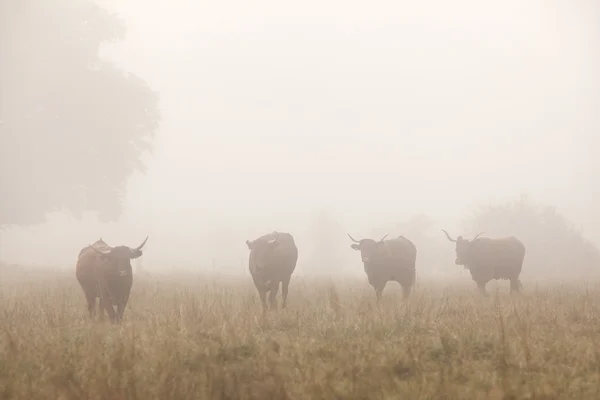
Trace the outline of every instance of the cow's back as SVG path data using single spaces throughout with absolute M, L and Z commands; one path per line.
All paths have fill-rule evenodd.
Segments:
M 524 258 L 526 250 L 524 244 L 514 236 L 492 239 L 490 238 L 479 238 L 472 242 L 470 248 L 470 258 L 469 267 L 491 267 L 503 269 L 508 268 L 520 271 Z
M 371 262 L 365 264 L 365 270 L 371 284 L 380 285 L 390 280 L 394 280 L 399 282 L 404 286 L 410 287 L 415 282 L 416 276 L 416 246 L 409 240 L 401 236 L 397 238 L 387 240 L 378 248 L 377 253 Z
M 284 276 L 292 274 L 296 266 L 298 255 L 298 251 L 292 235 L 284 232 L 274 232 L 263 236 L 264 239 L 271 240 L 277 238 L 278 244 L 275 248 L 268 251 L 266 255 L 266 261 L 265 265 L 267 270 L 265 273 Z
M 102 267 L 104 263 L 100 258 L 100 254 L 88 246 L 80 250 L 76 267 L 76 273 L 77 279 L 81 282 L 91 280 L 95 280 L 97 270 Z M 110 247 L 102 241 L 97 241 L 92 245 L 99 250 L 108 250 Z
M 416 252 L 417 254 L 416 246 L 408 239 L 402 236 L 384 241 L 383 246 L 380 247 L 377 256 L 377 261 L 381 263 L 391 264 L 404 267 L 410 267 L 414 268 L 416 260 Z

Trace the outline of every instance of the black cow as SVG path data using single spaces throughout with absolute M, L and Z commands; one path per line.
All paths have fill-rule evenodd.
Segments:
M 478 238 L 482 233 L 478 234 L 474 239 L 470 240 L 463 239 L 461 235 L 456 239 L 452 239 L 446 231 L 442 230 L 450 241 L 456 243 L 456 256 L 455 265 L 461 265 L 470 270 L 472 278 L 477 284 L 480 291 L 483 295 L 487 295 L 485 287 L 490 280 L 510 280 L 510 292 L 520 292 L 522 288 L 519 278 L 526 251 L 524 244 L 514 236 L 499 238 Z
M 403 291 L 403 297 L 408 298 L 415 282 L 416 272 L 416 262 L 417 250 L 415 245 L 408 239 L 402 236 L 392 239 L 385 240 L 387 234 L 379 241 L 368 239 L 356 240 L 348 234 L 353 243 L 350 248 L 360 251 L 363 264 L 369 282 L 375 290 L 378 303 L 381 298 L 382 292 L 388 281 L 396 281 L 401 284 Z
M 287 304 L 288 289 L 291 276 L 295 269 L 298 257 L 298 250 L 291 234 L 283 232 L 274 232 L 262 236 L 253 241 L 246 240 L 246 244 L 250 250 L 249 259 L 249 269 L 255 285 L 259 293 L 263 309 L 267 309 L 266 295 L 269 291 L 269 298 L 270 308 L 273 310 L 277 309 L 276 298 L 280 282 L 282 287 L 283 309 Z

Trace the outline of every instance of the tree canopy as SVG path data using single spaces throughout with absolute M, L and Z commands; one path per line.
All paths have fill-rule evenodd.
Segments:
M 98 211 L 101 221 L 115 221 L 119 216 L 127 178 L 136 169 L 144 171 L 140 155 L 151 148 L 149 143 L 159 125 L 158 94 L 147 86 L 143 80 L 99 58 L 99 47 L 103 42 L 123 39 L 126 30 L 120 19 L 89 0 L 3 0 L 0 7 L 0 225 L 28 225 L 42 222 L 49 211 L 68 209 L 77 217 L 84 211 Z

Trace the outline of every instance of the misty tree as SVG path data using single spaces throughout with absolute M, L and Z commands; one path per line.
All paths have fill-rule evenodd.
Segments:
M 153 137 L 159 123 L 158 95 L 140 79 L 99 58 L 99 47 L 103 42 L 123 39 L 125 30 L 123 23 L 116 17 L 89 0 L 2 0 L 0 7 L 0 227 L 11 224 L 26 225 L 41 223 L 48 212 L 67 209 L 79 218 L 84 210 L 97 211 L 102 221 L 115 221 L 119 216 L 127 178 L 135 170 L 145 171 L 140 159 L 143 152 L 151 149 L 149 141 Z
M 549 277 L 590 276 L 600 273 L 600 252 L 574 225 L 552 207 L 531 204 L 525 196 L 519 200 L 503 204 L 484 207 L 465 220 L 465 226 L 472 235 L 484 231 L 489 237 L 514 235 L 522 241 L 527 248 L 523 270 L 524 275 Z

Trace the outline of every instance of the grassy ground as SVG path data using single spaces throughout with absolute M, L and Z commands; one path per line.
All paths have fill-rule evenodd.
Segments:
M 88 320 L 83 294 L 72 274 L 57 273 L 27 274 L 13 280 L 1 275 L 0 310 L 0 398 L 43 399 L 485 399 L 521 398 L 544 399 L 600 399 L 600 285 L 538 287 L 525 283 L 527 294 L 520 298 L 509 297 L 506 282 L 486 300 L 478 296 L 473 283 L 467 280 L 462 286 L 447 287 L 421 282 L 408 303 L 402 303 L 400 287 L 390 283 L 379 308 L 374 305 L 374 294 L 365 280 L 327 282 L 297 278 L 291 282 L 289 309 L 263 316 L 250 277 L 236 281 L 184 276 L 160 280 L 136 277 L 130 301 L 121 327 Z

